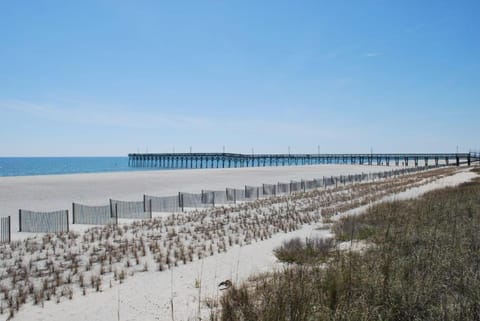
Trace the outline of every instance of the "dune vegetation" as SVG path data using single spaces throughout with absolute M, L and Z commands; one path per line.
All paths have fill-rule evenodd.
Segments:
M 287 263 L 283 270 L 252 277 L 249 281 L 231 287 L 221 299 L 221 311 L 215 318 L 226 321 L 249 320 L 413 320 L 480 320 L 480 178 L 453 188 L 446 188 L 428 193 L 418 199 L 384 203 L 373 206 L 360 215 L 342 218 L 333 224 L 332 228 L 336 236 L 334 241 L 302 240 L 297 239 L 285 243 L 275 251 L 277 258 Z

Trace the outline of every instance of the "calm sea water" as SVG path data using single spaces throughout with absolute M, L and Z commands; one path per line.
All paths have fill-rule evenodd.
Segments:
M 0 157 L 0 176 L 15 176 L 38 175 L 63 174 L 82 173 L 110 172 L 129 171 L 138 171 L 138 168 L 132 168 L 128 167 L 128 157 Z

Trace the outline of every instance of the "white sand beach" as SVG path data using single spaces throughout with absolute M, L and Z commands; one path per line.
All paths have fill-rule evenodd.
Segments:
M 319 224 L 305 225 L 301 229 L 288 233 L 276 233 L 272 238 L 241 247 L 235 246 L 224 253 L 219 254 L 162 272 L 152 271 L 142 273 L 128 278 L 124 284 L 116 285 L 112 288 L 105 284 L 101 293 L 91 293 L 85 297 L 76 292 L 74 299 L 57 304 L 53 302 L 46 302 L 44 307 L 29 305 L 23 307 L 14 320 L 62 320 L 67 319 L 72 321 L 89 320 L 116 320 L 119 314 L 121 320 L 193 320 L 207 320 L 210 312 L 204 301 L 210 298 L 222 295 L 217 286 L 218 282 L 228 279 L 237 282 L 244 280 L 253 274 L 269 271 L 281 267 L 271 251 L 283 241 L 295 237 L 305 238 L 314 236 L 327 237 L 331 234 L 328 230 L 318 229 Z M 442 178 L 418 187 L 410 189 L 395 196 L 387 196 L 385 200 L 412 198 L 434 189 L 455 185 L 472 179 L 478 175 L 465 170 L 461 170 L 454 175 Z M 172 299 L 174 312 L 172 317 L 171 301 Z M 283 173 L 284 177 L 295 173 Z M 199 290 L 197 284 L 201 284 L 201 294 Z M 356 215 L 359 210 L 350 212 Z M 202 302 L 199 309 L 199 297 Z
M 214 169 L 170 170 L 83 174 L 8 177 L 0 177 L 0 216 L 12 216 L 12 231 L 18 231 L 18 209 L 24 209 L 38 211 L 50 211 L 64 209 L 71 210 L 72 202 L 76 202 L 88 205 L 107 205 L 110 198 L 122 200 L 141 200 L 144 194 L 159 196 L 175 195 L 179 192 L 187 192 L 198 193 L 203 189 L 222 190 L 228 187 L 242 188 L 246 185 L 256 186 L 266 183 L 289 182 L 293 180 L 320 178 L 324 176 L 330 176 L 384 171 L 393 170 L 394 166 L 327 165 L 307 166 L 266 167 L 246 168 Z

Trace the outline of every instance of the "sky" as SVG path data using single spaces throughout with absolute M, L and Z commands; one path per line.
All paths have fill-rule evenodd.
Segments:
M 447 152 L 480 150 L 480 1 L 319 1 L 246 0 L 164 1 L 83 0 L 79 1 L 16 1 L 0 0 L 0 156 L 123 156 L 133 152 L 218 152 L 261 153 L 314 153 L 327 153 L 412 152 Z

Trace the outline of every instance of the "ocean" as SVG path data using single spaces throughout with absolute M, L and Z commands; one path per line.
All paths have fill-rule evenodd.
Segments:
M 0 157 L 0 176 L 18 176 L 41 175 L 63 174 L 86 173 L 109 172 L 134 171 L 143 170 L 139 168 L 130 168 L 128 165 L 128 157 Z

